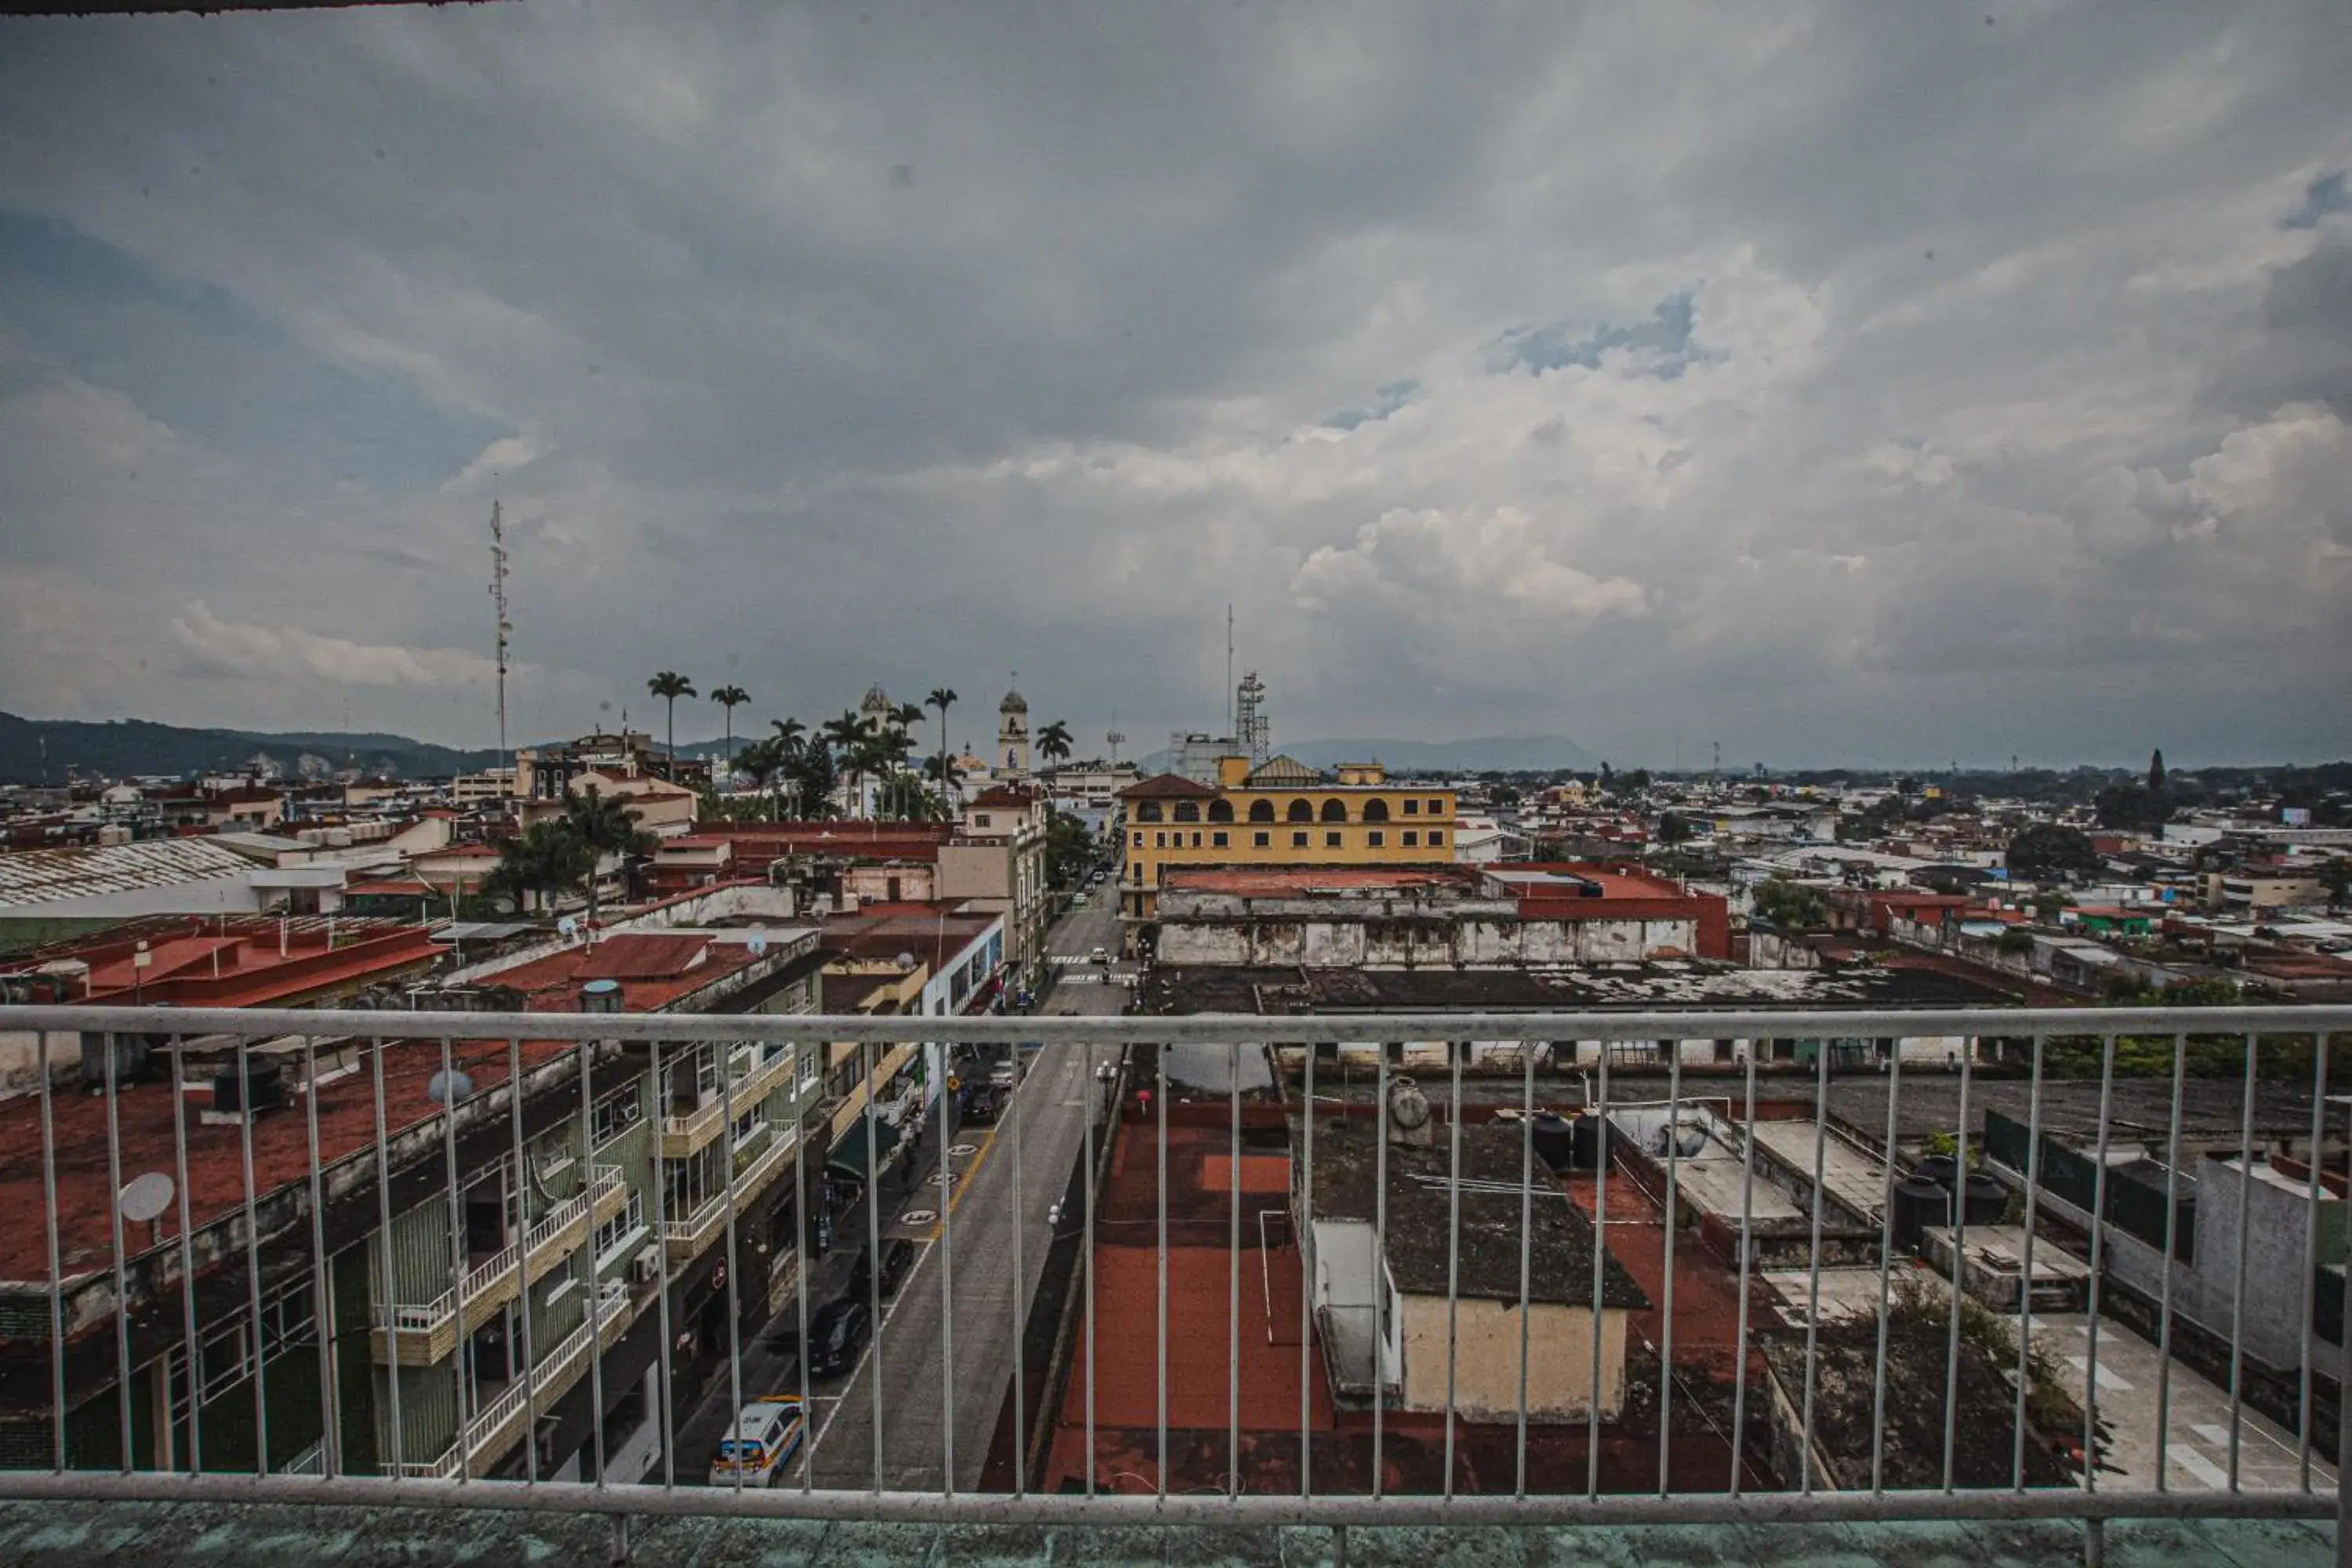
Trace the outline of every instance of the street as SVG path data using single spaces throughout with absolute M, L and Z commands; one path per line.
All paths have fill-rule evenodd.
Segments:
M 943 1222 L 905 1212 L 937 1206 L 937 1186 L 924 1182 L 884 1217 L 883 1231 L 914 1239 L 919 1255 L 894 1300 L 887 1302 L 877 1337 L 845 1381 L 815 1390 L 809 1463 L 821 1488 L 868 1488 L 875 1476 L 874 1395 L 880 1388 L 882 1484 L 888 1489 L 939 1490 L 946 1482 L 944 1437 L 951 1434 L 955 1488 L 976 1486 L 1010 1386 L 1015 1334 L 1042 1273 L 1047 1248 L 1047 1212 L 1063 1194 L 1082 1144 L 1094 1068 L 1113 1053 L 1091 1047 L 1038 1054 L 997 1123 L 957 1133 L 957 1184 Z M 1118 1013 L 1130 994 L 1123 985 L 1102 984 L 1098 967 L 1067 963 L 1043 1013 L 1087 1016 Z M 1096 945 L 1117 948 L 1116 903 L 1092 900 L 1055 925 L 1047 938 L 1049 955 L 1083 960 Z M 1020 1308 L 1014 1304 L 1015 1129 L 1019 1149 Z M 953 1421 L 942 1408 L 942 1368 L 948 1371 Z M 951 1282 L 952 1331 L 942 1291 L 942 1278 Z M 939 1149 L 929 1144 L 925 1173 L 936 1172 Z M 854 1236 L 835 1249 L 855 1251 Z

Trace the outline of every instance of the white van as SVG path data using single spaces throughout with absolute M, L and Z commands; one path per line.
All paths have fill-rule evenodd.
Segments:
M 709 1469 L 709 1481 L 712 1487 L 755 1486 L 769 1486 L 798 1450 L 805 1433 L 801 1402 L 796 1395 L 770 1395 L 750 1402 L 740 1412 L 732 1431 L 720 1441 Z

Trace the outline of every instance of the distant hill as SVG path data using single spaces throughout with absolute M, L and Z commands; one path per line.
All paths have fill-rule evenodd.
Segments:
M 1538 772 L 1597 768 L 1599 759 L 1564 736 L 1471 738 L 1440 742 L 1374 738 L 1344 738 L 1277 743 L 1275 750 L 1313 768 L 1329 769 L 1342 763 L 1377 761 L 1393 771 L 1452 773 L 1484 772 Z M 1147 775 L 1172 766 L 1175 753 L 1164 749 L 1141 758 L 1139 765 Z
M 284 777 L 321 776 L 349 765 L 369 773 L 405 778 L 445 776 L 492 765 L 496 756 L 489 751 L 461 751 L 385 733 L 260 732 L 187 728 L 141 720 L 102 721 L 38 721 L 0 712 L 0 784 L 38 784 L 44 779 L 43 743 L 48 782 L 64 783 L 69 769 L 85 776 L 179 775 L 242 770 L 260 760 Z

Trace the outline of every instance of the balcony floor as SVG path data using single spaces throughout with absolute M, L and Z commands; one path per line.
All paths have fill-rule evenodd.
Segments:
M 613 1542 L 610 1523 L 595 1518 L 268 1506 L 52 1503 L 0 1506 L 0 1562 L 46 1567 L 131 1559 L 147 1568 L 403 1563 L 453 1561 L 604 1563 Z M 1559 1568 L 1593 1563 L 1641 1568 L 1707 1564 L 1856 1567 L 1899 1561 L 1908 1568 L 2000 1568 L 2082 1562 L 2078 1527 L 2017 1523 L 1715 1527 L 1654 1526 L 1546 1530 L 1356 1528 L 1349 1535 L 1350 1568 Z M 1330 1532 L 1322 1530 L 1039 1529 L 642 1519 L 633 1521 L 634 1562 L 671 1565 L 914 1564 L 1171 1564 L 1294 1568 L 1332 1563 Z M 2177 1564 L 2241 1568 L 2315 1568 L 2335 1559 L 2332 1525 L 2243 1521 L 2189 1523 L 2117 1521 L 2107 1527 L 2107 1563 L 2114 1568 Z

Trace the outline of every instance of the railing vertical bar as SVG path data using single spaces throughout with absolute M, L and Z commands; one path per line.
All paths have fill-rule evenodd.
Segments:
M 1458 1363 L 1458 1315 L 1461 1206 L 1461 1141 L 1463 1056 L 1468 1042 L 1449 1040 L 1451 1095 L 1448 1126 L 1449 1131 L 1446 1391 L 1443 1447 L 1444 1470 L 1442 1493 L 1450 1500 L 1455 1489 L 1456 1425 L 1455 1421 Z
M 251 1346 L 256 1419 L 256 1474 L 266 1476 L 271 1474 L 265 1344 L 256 1182 L 252 1133 L 255 1112 L 251 1102 L 252 1080 L 247 1070 L 249 1042 L 241 1035 L 236 1047 L 239 1088 L 239 1132 L 249 1300 L 253 1331 Z
M 1965 1247 L 1966 1205 L 1969 1173 L 1969 1104 L 1976 1037 L 1964 1037 L 1960 1056 L 1960 1079 L 1955 1141 L 1957 1168 L 1948 1215 L 1953 1249 L 1948 1327 L 1942 1489 L 1953 1491 L 1957 1469 L 1957 1442 L 1958 1359 Z
M 2012 1489 L 2021 1493 L 2024 1490 L 2024 1461 L 2030 1385 L 2034 1244 L 2038 1208 L 2043 1077 L 2046 1037 L 2037 1034 L 2032 1041 L 2021 1276 L 2021 1300 L 2012 1442 Z
M 202 1473 L 202 1416 L 195 1379 L 199 1351 L 186 1124 L 184 1064 L 182 1054 L 183 1038 L 175 1034 L 171 1040 L 175 1174 L 179 1227 L 178 1236 L 185 1359 L 184 1370 L 189 1390 L 189 1460 L 191 1473 Z
M 516 1312 L 522 1348 L 522 1379 L 524 1387 L 525 1479 L 528 1486 L 539 1483 L 537 1391 L 529 1239 L 533 1226 L 530 1211 L 531 1184 L 524 1134 L 523 1091 L 520 1036 L 508 1036 L 509 1113 L 515 1219 L 520 1232 L 515 1247 Z M 579 1167 L 587 1206 L 586 1223 L 592 1246 L 595 1226 L 594 1166 L 583 1162 Z
M 1899 1129 L 1899 1101 L 1905 1036 L 1894 1037 L 1888 1067 L 1879 1289 L 1877 1306 L 1877 1342 L 1874 1378 L 1870 1493 L 1874 1499 L 1884 1494 L 1886 1376 L 1891 1323 L 1891 1280 L 1894 1253 L 1894 1196 L 1896 1181 L 1896 1155 Z
M 43 1181 L 45 1192 L 45 1226 L 49 1285 L 52 1413 L 54 1417 L 54 1468 L 61 1474 L 68 1468 L 69 1458 L 66 1386 L 61 1224 L 57 1188 L 57 1165 L 49 1050 L 49 1030 L 37 1032 L 37 1068 Z M 193 1276 L 187 1268 L 186 1164 L 183 1133 L 178 1188 L 182 1209 L 183 1286 L 189 1316 L 189 1374 L 193 1390 L 194 1358 Z M 178 1040 L 174 1037 L 175 1102 L 177 1106 Z
M 2097 1163 L 2095 1173 L 2091 1243 L 2088 1321 L 2086 1328 L 2085 1393 L 2083 1449 L 2085 1490 L 2096 1491 L 2097 1464 L 2096 1428 L 2099 1314 L 2105 1253 L 2105 1208 L 2112 1122 L 2112 1102 L 2116 1037 L 2111 1031 L 2103 1037 Z
M 1230 1043 L 1229 1100 L 1231 1118 L 1229 1150 L 1229 1210 L 1230 1214 L 1228 1329 L 1228 1494 L 1240 1496 L 1239 1438 L 1239 1367 L 1238 1363 L 1242 1194 L 1240 1073 L 1242 1047 L 1237 1040 Z
M 1166 1044 L 1155 1046 L 1155 1088 L 1152 1105 L 1156 1114 L 1157 1302 L 1156 1313 L 1157 1490 L 1163 1498 L 1169 1494 L 1169 1412 L 1168 1391 L 1169 1311 L 1168 1134 Z
M 1385 1350 L 1388 1306 L 1386 1278 L 1386 1222 L 1388 1188 L 1387 1121 L 1389 1100 L 1389 1045 L 1381 1043 L 1377 1068 L 1373 1131 L 1376 1172 L 1373 1265 L 1373 1417 L 1371 1492 L 1376 1499 L 1384 1492 L 1385 1429 Z
M 129 1339 L 129 1310 L 124 1230 L 121 1202 L 122 1188 L 119 1110 L 117 1036 L 110 1033 L 101 1036 L 104 1062 L 103 1075 L 106 1109 L 109 1186 L 107 1200 L 111 1229 L 111 1266 L 113 1294 L 113 1322 L 117 1356 L 117 1386 L 121 1437 L 120 1451 L 121 1473 L 128 1476 L 136 1468 L 135 1436 Z
M 439 1038 L 441 1127 L 450 1230 L 451 1272 L 448 1293 L 452 1303 L 453 1347 L 451 1354 L 454 1394 L 457 1479 L 462 1484 L 469 1479 L 471 1458 L 467 1368 L 470 1363 L 462 1289 L 467 1273 L 467 1238 L 461 1186 L 455 1150 L 455 1111 L 457 1097 L 452 1039 L 446 1036 Z
M 2175 1032 L 2166 1163 L 2164 1250 L 2159 1294 L 2159 1332 L 2158 1343 L 2158 1408 L 2155 1437 L 2154 1486 L 2158 1492 L 2169 1490 L 2168 1457 L 2170 1400 L 2173 1279 L 2177 1267 L 2178 1225 L 2178 1178 L 2179 1166 L 2186 1060 L 2186 1033 Z
M 1594 1328 L 1591 1355 L 1587 1427 L 1587 1500 L 1597 1500 L 1600 1489 L 1601 1414 L 1601 1398 L 1604 1262 L 1608 1253 L 1606 1191 L 1612 1138 L 1608 1116 L 1610 1044 L 1606 1039 L 1597 1042 L 1598 1069 L 1598 1103 L 1585 1108 L 1597 1121 L 1593 1220 L 1593 1253 L 1591 1287 L 1591 1313 Z
M 2324 1033 L 2315 1036 L 2311 1128 L 2307 1156 L 2306 1222 L 2302 1275 L 2303 1293 L 2300 1331 L 2301 1353 L 2298 1384 L 2298 1487 L 2306 1493 L 2311 1490 L 2313 1445 L 2312 1420 L 2315 1369 L 2318 1353 L 2315 1325 L 2320 1235 L 2319 1217 L 2322 1194 L 2321 1171 L 2328 1070 L 2328 1036 Z
M 385 1381 L 389 1395 L 389 1433 L 393 1453 L 390 1472 L 395 1482 L 405 1477 L 406 1454 L 404 1437 L 401 1387 L 403 1365 L 395 1265 L 393 1242 L 383 1037 L 373 1037 L 371 1057 L 373 1094 L 374 1142 L 373 1146 L 383 1294 L 383 1332 L 386 1353 Z M 192 1360 L 190 1376 L 194 1376 Z
M 732 1092 L 734 1079 L 734 1048 L 731 1042 L 719 1045 L 719 1078 L 724 1131 L 725 1258 L 730 1405 L 729 1421 L 730 1430 L 743 1405 L 740 1331 L 740 1272 L 739 1265 L 737 1166 L 738 1123 Z M 732 1489 L 740 1495 L 743 1479 L 740 1466 L 730 1467 Z M 600 1427 L 597 1444 L 602 1454 L 601 1389 L 597 1395 Z M 601 1329 L 592 1339 L 592 1345 L 601 1345 Z M 598 1474 L 602 1485 L 604 1467 L 600 1457 Z M 868 1155 L 873 1155 L 869 1125 Z
M 659 1340 L 658 1421 L 663 1454 L 663 1487 L 666 1491 L 676 1489 L 676 1391 L 674 1384 L 674 1352 L 670 1303 L 671 1279 L 667 1232 L 667 1186 L 661 1161 L 661 1110 L 666 1104 L 659 1038 L 650 1038 L 648 1079 L 655 1114 L 647 1119 L 648 1167 L 651 1173 L 652 1229 L 659 1268 L 656 1310 Z M 811 1429 L 805 1397 L 800 1408 L 803 1445 Z M 592 1160 L 595 1147 L 593 1106 L 589 1134 Z M 594 1231 L 593 1186 L 590 1203 L 591 1241 Z M 797 1065 L 794 1061 L 794 1089 L 798 1090 Z M 803 1468 L 806 1469 L 807 1457 L 803 1453 Z
M 1517 1403 L 1516 1426 L 1514 1496 L 1524 1500 L 1528 1491 L 1528 1450 L 1529 1422 L 1529 1383 L 1533 1187 L 1534 1053 L 1532 1041 L 1521 1041 L 1523 1091 L 1521 1112 L 1521 1197 L 1519 1260 Z
M 1081 1084 L 1086 1104 L 1082 1126 L 1082 1259 L 1084 1302 L 1085 1494 L 1091 1499 L 1096 1490 L 1096 1352 L 1097 1332 L 1096 1300 L 1096 1121 L 1103 1097 L 1094 1079 L 1097 1066 L 1094 1046 L 1086 1047 L 1086 1071 Z M 941 1131 L 946 1131 L 947 1105 L 942 1097 Z
M 1805 1333 L 1805 1365 L 1801 1394 L 1801 1435 L 1799 1492 L 1809 1496 L 1813 1489 L 1811 1457 L 1813 1452 L 1816 1412 L 1818 1331 L 1820 1319 L 1820 1264 L 1823 1219 L 1825 1163 L 1828 1110 L 1826 1097 L 1831 1041 L 1826 1037 L 1816 1039 L 1816 1073 L 1814 1111 L 1816 1143 L 1811 1182 L 1807 1310 Z
M 1735 1343 L 1734 1393 L 1728 1494 L 1736 1498 L 1741 1494 L 1748 1373 L 1751 1281 L 1754 1266 L 1753 1234 L 1753 1200 L 1755 1178 L 1754 1134 L 1757 1083 L 1756 1042 L 1750 1039 L 1744 1052 L 1744 1117 L 1739 1132 L 1743 1168 Z
M 1028 1491 L 1026 1466 L 1028 1391 L 1025 1357 L 1025 1335 L 1028 1288 L 1024 1250 L 1025 1215 L 1024 1173 L 1025 1157 L 1024 1101 L 1026 1079 L 1018 1041 L 1010 1047 L 1013 1071 L 1010 1110 L 1013 1156 L 1011 1186 L 1013 1234 L 1013 1281 L 1011 1325 L 1013 1370 L 1011 1404 L 1013 1407 L 1014 1494 L 1019 1497 Z M 875 1399 L 879 1411 L 878 1374 Z M 878 1289 L 878 1265 L 875 1271 Z
M 1676 1233 L 1678 1228 L 1679 1098 L 1682 1049 L 1679 1038 L 1660 1041 L 1669 1054 L 1669 1096 L 1666 1126 L 1665 1198 L 1663 1245 L 1664 1280 L 1662 1317 L 1657 1479 L 1658 1496 L 1666 1496 L 1670 1489 L 1670 1449 L 1674 1364 Z
M 1301 1233 L 1293 1239 L 1300 1262 L 1300 1368 L 1299 1385 L 1300 1497 L 1312 1497 L 1311 1366 L 1315 1342 L 1312 1317 L 1313 1225 L 1317 1204 L 1314 1168 L 1314 1152 L 1317 1114 L 1314 1069 L 1321 1047 L 1311 1043 L 1305 1047 Z
M 952 1239 L 956 1194 L 950 1147 L 961 1124 L 956 1102 L 942 1093 L 938 1164 L 940 1237 L 942 1496 L 953 1496 L 956 1489 L 954 1435 L 954 1371 L 953 1260 Z M 806 1290 L 801 1291 L 801 1343 L 806 1343 Z M 805 1359 L 803 1355 L 803 1411 L 807 1410 Z
M 2250 1030 L 2246 1035 L 2239 1151 L 2239 1194 L 2237 1210 L 2237 1246 L 2232 1288 L 2230 1373 L 2231 1407 L 2228 1471 L 2230 1490 L 2240 1490 L 2243 1404 L 2243 1352 L 2246 1336 L 2245 1304 L 2250 1259 L 2250 1214 L 2252 1187 L 2254 1180 L 2253 1133 L 2259 1037 Z
M 323 1463 L 326 1476 L 331 1479 L 340 1473 L 340 1387 L 334 1373 L 334 1334 L 323 1216 L 324 1195 L 318 1116 L 318 1091 L 316 1038 L 303 1036 L 303 1062 L 312 1257 L 311 1284 L 313 1332 L 316 1337 Z M 170 1432 L 169 1410 L 164 1412 L 161 1429 Z
M 592 1436 L 596 1487 L 600 1491 L 608 1486 L 605 1472 L 609 1453 L 604 1428 L 605 1401 L 602 1378 L 602 1352 L 604 1331 L 604 1282 L 592 1225 L 588 1246 L 590 1280 L 587 1304 L 589 1333 Z M 579 1165 L 593 1180 L 593 1096 L 592 1068 L 595 1040 L 583 1039 L 576 1047 L 581 1094 L 578 1125 Z M 730 1294 L 730 1335 L 735 1322 L 731 1309 L 734 1280 L 730 1249 L 729 1284 Z M 730 1178 L 732 1173 L 730 1121 Z

